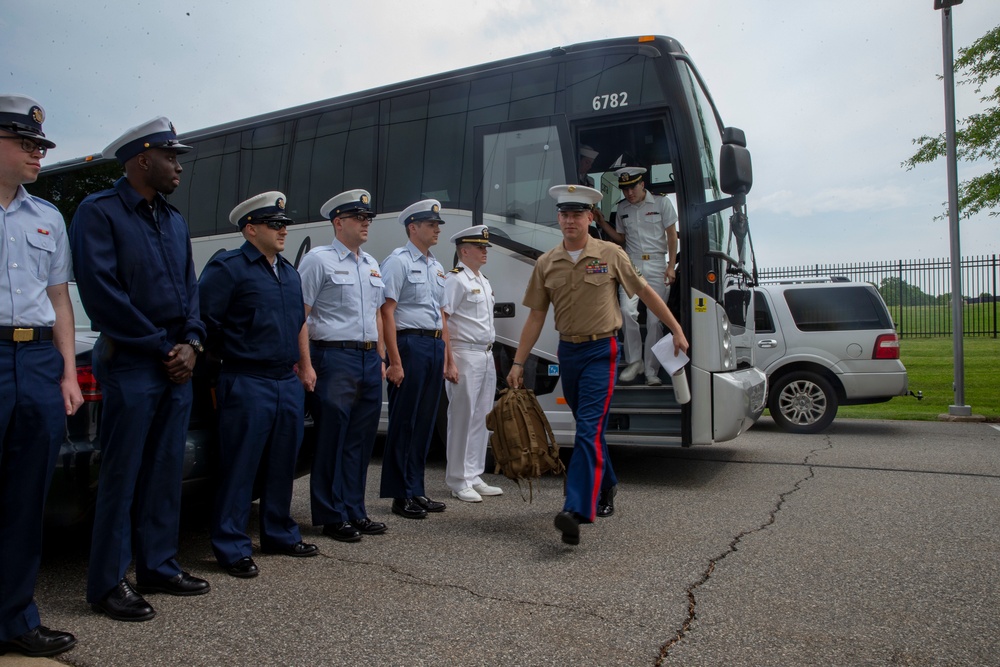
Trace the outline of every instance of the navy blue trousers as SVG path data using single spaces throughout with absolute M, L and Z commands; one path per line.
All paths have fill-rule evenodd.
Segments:
M 192 383 L 176 384 L 170 381 L 161 360 L 116 346 L 102 335 L 94 346 L 93 373 L 102 386 L 103 402 L 100 430 L 101 464 L 88 576 L 87 601 L 93 603 L 101 600 L 124 578 L 135 548 L 136 579 L 140 582 L 152 582 L 181 574 L 181 568 L 176 560 L 184 453 L 192 400 Z
M 60 445 L 65 438 L 65 411 L 60 385 L 64 364 L 63 358 L 51 342 L 20 343 L 0 342 L 0 479 L 0 641 L 5 641 L 24 634 L 40 624 L 39 614 L 33 595 L 41 556 L 43 509 Z
M 443 386 L 444 342 L 440 339 L 414 335 L 398 337 L 398 347 L 404 371 L 404 378 L 400 386 L 388 383 L 389 421 L 382 468 L 380 498 L 405 498 L 424 495 L 424 472 L 427 453 L 435 424 L 439 401 Z
M 560 342 L 558 352 L 564 395 L 576 421 L 574 447 L 568 469 L 564 510 L 574 512 L 587 521 L 595 520 L 597 502 L 601 492 L 618 483 L 609 456 L 605 433 L 608 421 L 610 405 L 616 379 L 618 344 L 615 336 L 601 340 L 582 343 Z
M 381 410 L 382 387 L 381 360 L 376 350 L 352 350 L 311 346 L 311 360 L 317 376 L 315 390 L 310 396 L 310 409 L 316 423 L 317 435 L 316 451 L 310 479 L 312 524 L 318 526 L 368 518 L 365 502 L 367 475 Z
M 222 372 L 216 390 L 219 408 L 219 479 L 210 534 L 213 550 L 219 563 L 228 566 L 245 557 L 251 556 L 252 542 L 246 531 L 253 498 L 254 483 L 259 471 L 261 480 L 259 512 L 261 548 L 278 549 L 296 544 L 301 541 L 300 531 L 290 512 L 296 463 L 304 429 L 304 389 L 295 374 L 279 380 L 242 373 Z

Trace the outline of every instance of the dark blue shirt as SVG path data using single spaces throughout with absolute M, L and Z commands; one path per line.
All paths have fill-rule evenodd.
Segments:
M 188 227 L 179 211 L 158 194 L 151 205 L 122 177 L 109 189 L 88 196 L 80 205 L 73 218 L 69 232 L 76 278 L 81 298 L 94 330 L 108 336 L 117 342 L 164 359 L 174 345 L 193 338 L 204 341 L 204 325 L 200 318 L 198 294 Z
M 240 368 L 261 364 L 285 368 L 289 373 L 299 357 L 298 338 L 305 320 L 304 305 L 299 274 L 289 262 L 278 254 L 275 273 L 266 257 L 251 243 L 245 242 L 241 248 L 220 253 L 205 268 L 200 279 L 200 288 L 202 311 L 207 328 L 207 348 L 223 360 L 223 371 L 228 365 Z

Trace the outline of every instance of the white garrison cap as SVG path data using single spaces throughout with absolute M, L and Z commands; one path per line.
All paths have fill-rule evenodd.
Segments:
M 595 159 L 599 156 L 599 152 L 590 147 L 591 146 L 583 145 L 580 148 L 579 153 L 580 155 L 591 159 Z
M 602 193 L 596 189 L 580 185 L 557 185 L 549 189 L 549 195 L 556 200 L 558 210 L 564 211 L 589 210 L 603 198 Z
M 248 223 L 266 222 L 272 220 L 277 220 L 287 223 L 293 222 L 285 214 L 285 208 L 286 198 L 284 194 L 278 191 L 269 191 L 255 196 L 237 205 L 229 215 L 229 222 L 242 230 Z
M 426 199 L 413 204 L 406 208 L 399 216 L 399 221 L 404 227 L 411 223 L 418 223 L 428 221 L 436 221 L 445 224 L 445 222 L 440 216 L 440 210 L 441 206 L 439 201 L 435 199 Z
M 160 116 L 130 129 L 106 147 L 102 153 L 106 157 L 114 155 L 121 164 L 125 164 L 131 158 L 151 148 L 161 148 L 174 150 L 178 153 L 184 153 L 190 151 L 193 147 L 182 144 L 178 140 L 174 126 L 166 117 Z
M 55 148 L 55 143 L 45 138 L 42 128 L 42 124 L 45 118 L 44 110 L 36 100 L 22 95 L 12 94 L 10 95 L 0 95 L 0 129 L 31 139 L 38 144 L 47 148 Z
M 487 247 L 493 247 L 489 242 L 489 233 L 487 225 L 476 225 L 463 230 L 452 236 L 450 240 L 457 245 L 465 243 L 481 245 Z
M 630 167 L 626 166 L 618 169 L 614 172 L 618 178 L 619 187 L 634 184 L 640 181 L 643 175 L 647 170 L 642 167 Z
M 359 211 L 365 212 L 373 215 L 371 204 L 371 196 L 368 191 L 361 189 L 353 189 L 337 195 L 325 202 L 320 209 L 320 215 L 324 218 L 331 220 L 336 217 L 344 213 Z

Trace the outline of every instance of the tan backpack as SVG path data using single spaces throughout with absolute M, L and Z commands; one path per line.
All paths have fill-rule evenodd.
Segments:
M 496 464 L 495 473 L 502 473 L 508 478 L 517 482 L 520 487 L 522 481 L 528 481 L 530 503 L 532 488 L 532 481 L 549 472 L 559 475 L 567 471 L 559 456 L 559 449 L 548 421 L 532 390 L 520 389 L 503 389 L 492 411 L 487 415 L 486 426 L 491 431 L 490 444 Z

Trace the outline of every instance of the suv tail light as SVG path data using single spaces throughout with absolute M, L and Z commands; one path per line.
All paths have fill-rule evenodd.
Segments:
M 99 383 L 93 375 L 92 366 L 77 366 L 77 379 L 85 402 L 94 402 L 102 400 L 102 395 Z
M 876 340 L 872 358 L 875 359 L 900 359 L 899 341 L 896 334 L 881 334 Z

